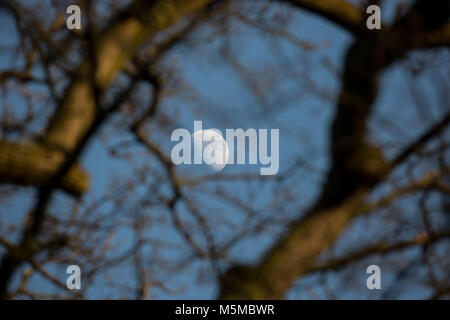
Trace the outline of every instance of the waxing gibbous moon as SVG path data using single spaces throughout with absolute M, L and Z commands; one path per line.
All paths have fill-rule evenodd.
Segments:
M 205 130 L 199 130 L 193 133 L 192 136 L 194 143 L 194 150 L 201 150 L 203 157 L 203 161 L 210 166 L 216 171 L 221 171 L 226 165 L 228 161 L 229 157 L 229 152 L 228 145 L 221 133 L 212 129 L 207 129 Z M 209 157 L 210 153 L 214 153 L 214 157 Z M 204 152 L 206 148 L 208 152 Z M 213 148 L 212 150 L 209 148 Z

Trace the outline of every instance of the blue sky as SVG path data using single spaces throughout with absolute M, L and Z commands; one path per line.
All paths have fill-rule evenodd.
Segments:
M 339 89 L 339 81 L 324 66 L 324 61 L 341 69 L 346 50 L 352 39 L 347 33 L 318 17 L 305 12 L 288 9 L 287 13 L 295 15 L 293 21 L 287 29 L 298 38 L 319 46 L 315 51 L 305 52 L 285 41 L 278 42 L 278 48 L 259 32 L 242 26 L 232 25 L 229 45 L 236 58 L 249 70 L 257 70 L 264 66 L 270 67 L 266 74 L 268 82 L 271 76 L 279 80 L 277 89 L 288 97 L 291 93 L 294 98 L 278 101 L 267 92 L 267 101 L 262 101 L 249 94 L 248 84 L 217 54 L 224 42 L 222 38 L 217 37 L 193 46 L 182 46 L 175 49 L 164 59 L 163 65 L 168 68 L 176 66 L 177 77 L 189 84 L 183 94 L 166 98 L 160 108 L 163 114 L 171 115 L 176 121 L 162 131 L 152 123 L 148 126 L 156 131 L 151 138 L 158 143 L 168 156 L 174 144 L 170 140 L 170 131 L 180 126 L 193 132 L 193 120 L 203 120 L 203 128 L 217 128 L 223 131 L 227 128 L 280 128 L 280 173 L 284 173 L 300 156 L 320 171 L 325 171 L 328 164 L 327 157 L 329 129 L 334 109 L 333 98 Z M 385 74 L 376 106 L 376 112 L 384 115 L 398 125 L 407 133 L 404 142 L 421 133 L 428 125 L 409 109 L 408 85 L 400 68 L 392 68 Z M 111 188 L 111 177 L 121 177 L 125 179 L 134 174 L 129 162 L 112 158 L 101 138 L 95 137 L 82 156 L 82 164 L 91 173 L 92 187 L 84 202 L 100 197 Z M 217 288 L 212 280 L 200 285 L 198 281 L 198 270 L 205 267 L 205 262 L 196 262 L 187 270 L 170 275 L 169 286 L 186 288 L 181 293 L 170 294 L 155 289 L 154 298 L 215 298 Z M 302 205 L 310 203 L 317 194 L 321 183 L 321 177 L 307 168 L 297 173 L 293 182 L 296 186 L 295 194 Z M 234 258 L 244 262 L 254 262 L 274 240 L 273 236 L 264 235 L 244 241 L 231 252 Z M 26 191 L 7 202 L 0 202 L 0 219 L 7 221 L 14 221 L 28 210 L 33 202 L 31 191 Z M 175 244 L 182 244 L 183 240 L 170 225 L 163 225 L 160 229 L 152 227 L 149 231 L 153 236 Z M 16 41 L 11 20 L 1 18 L 0 44 Z M 183 175 L 193 175 L 211 173 L 206 167 L 182 166 L 178 171 Z M 302 78 L 305 74 L 315 81 L 318 89 L 330 94 L 330 99 L 317 98 L 317 92 L 310 92 L 310 85 Z M 261 187 L 256 206 L 263 208 L 273 194 L 273 189 Z M 222 173 L 255 172 L 260 166 L 226 166 Z M 103 282 L 98 282 L 88 294 L 91 299 L 110 293 Z M 392 132 L 379 132 L 378 125 L 374 124 L 372 135 L 378 143 L 389 141 Z M 124 240 L 123 250 L 133 243 L 132 234 L 125 228 L 116 235 L 118 240 Z M 232 194 L 246 194 L 245 186 L 224 183 L 220 185 Z M 425 77 L 423 88 L 432 106 L 439 103 L 433 99 L 433 90 Z M 0 69 L 11 67 L 12 57 L 2 53 L 0 57 Z M 115 271 L 115 277 L 126 279 L 132 275 L 128 266 Z M 36 277 L 31 284 L 37 289 L 52 288 L 49 284 Z M 387 1 L 388 5 L 383 12 L 384 21 L 389 20 L 392 15 L 393 1 Z M 186 255 L 186 251 L 175 252 L 169 251 L 163 253 L 169 259 L 177 259 Z M 53 208 L 64 208 L 65 196 L 58 194 Z M 218 208 L 219 204 L 205 196 L 202 205 L 206 207 Z M 142 155 L 142 150 L 133 149 L 140 163 L 144 163 L 150 159 Z M 191 98 L 192 88 L 202 97 L 202 104 Z M 330 284 L 337 286 L 342 280 L 332 276 Z M 64 269 L 59 268 L 57 272 L 58 277 L 65 279 Z M 293 205 L 292 214 L 296 215 L 301 209 Z M 138 193 L 133 199 L 138 203 L 143 199 Z M 356 276 L 365 279 L 365 268 Z M 293 293 L 287 297 L 304 298 Z M 292 75 L 285 76 L 286 70 L 292 71 Z M 210 29 L 201 29 L 206 36 Z M 342 292 L 341 298 L 351 297 Z M 369 298 L 381 297 L 372 293 Z M 265 109 L 264 103 L 268 104 L 269 110 Z M 133 211 L 133 202 L 128 207 Z M 242 219 L 236 216 L 237 224 Z M 267 79 L 256 77 L 262 82 Z M 352 239 L 352 232 L 346 238 Z M 16 108 L 21 109 L 19 101 Z M 355 234 L 359 234 L 355 225 Z

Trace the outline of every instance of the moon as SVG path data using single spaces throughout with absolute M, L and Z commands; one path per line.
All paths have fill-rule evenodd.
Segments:
M 221 171 L 226 165 L 228 161 L 229 157 L 229 150 L 228 145 L 226 141 L 223 137 L 220 131 L 212 129 L 208 129 L 204 130 L 199 130 L 193 133 L 192 136 L 194 143 L 194 149 L 201 150 L 203 155 L 204 149 L 211 143 L 215 142 L 214 154 L 217 157 L 224 160 L 214 162 L 208 165 L 212 167 L 216 171 Z M 200 141 L 201 147 L 199 144 Z

